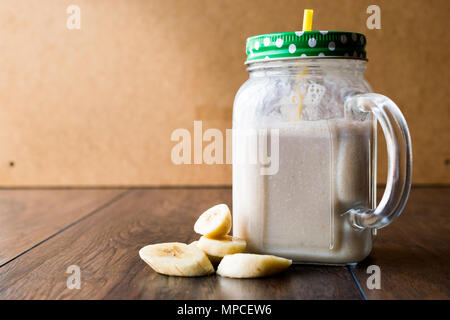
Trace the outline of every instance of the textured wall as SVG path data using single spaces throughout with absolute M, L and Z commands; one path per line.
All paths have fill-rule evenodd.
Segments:
M 414 150 L 414 183 L 450 183 L 450 150 L 449 68 L 450 51 L 449 20 L 450 0 L 406 1 L 376 1 L 350 0 L 342 1 L 182 0 L 13 0 L 1 0 L 0 8 L 0 186 L 71 185 L 130 185 L 231 184 L 231 165 L 203 165 L 175 166 L 170 159 L 170 152 L 175 143 L 169 140 L 172 131 L 177 128 L 193 129 L 193 120 L 203 120 L 203 127 L 230 128 L 233 98 L 240 85 L 248 77 L 243 64 L 245 40 L 250 35 L 301 29 L 303 8 L 315 9 L 314 29 L 355 31 L 367 34 L 369 63 L 366 75 L 375 91 L 388 95 L 401 107 L 410 126 Z M 382 30 L 366 30 L 367 6 L 375 3 L 381 7 Z M 66 9 L 71 3 L 81 7 L 81 30 L 68 30 Z M 379 172 L 380 181 L 384 181 L 385 167 L 382 163 Z

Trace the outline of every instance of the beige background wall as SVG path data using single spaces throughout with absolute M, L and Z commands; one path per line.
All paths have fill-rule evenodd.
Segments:
M 243 63 L 245 40 L 250 35 L 300 29 L 303 8 L 315 9 L 314 29 L 355 31 L 367 34 L 369 63 L 366 75 L 375 91 L 388 95 L 400 106 L 410 126 L 414 150 L 414 183 L 439 184 L 450 183 L 450 140 L 449 71 L 450 49 L 449 22 L 450 0 L 408 1 L 375 1 L 353 0 L 340 1 L 184 0 L 11 0 L 0 2 L 0 186 L 108 185 L 162 185 L 231 184 L 231 165 L 205 165 L 175 166 L 170 159 L 170 152 L 175 143 L 169 140 L 172 131 L 177 128 L 193 129 L 193 120 L 203 120 L 203 127 L 230 128 L 234 94 L 247 77 Z M 366 7 L 377 3 L 381 8 L 382 30 L 366 30 Z M 81 30 L 67 30 L 66 25 L 66 7 L 75 3 L 81 7 Z M 385 167 L 380 166 L 380 181 L 384 181 Z

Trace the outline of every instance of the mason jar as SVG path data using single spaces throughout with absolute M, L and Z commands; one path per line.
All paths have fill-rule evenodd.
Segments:
M 289 258 L 298 263 L 339 264 L 357 263 L 370 254 L 375 230 L 387 225 L 400 215 L 406 203 L 411 186 L 412 157 L 410 137 L 406 122 L 399 108 L 388 97 L 373 93 L 363 74 L 366 67 L 365 36 L 359 33 L 328 31 L 278 33 L 255 36 L 247 39 L 247 62 L 249 77 L 236 94 L 233 112 L 233 235 L 247 240 L 249 252 L 272 254 Z M 376 204 L 377 121 L 386 137 L 388 169 L 387 182 L 381 202 Z

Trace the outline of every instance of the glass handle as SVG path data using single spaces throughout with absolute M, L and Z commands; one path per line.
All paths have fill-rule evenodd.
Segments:
M 365 94 L 357 94 L 349 97 L 346 101 L 345 105 L 345 109 L 357 114 L 372 112 L 382 128 L 386 140 L 388 164 L 388 172 L 386 186 L 383 196 L 381 200 L 375 209 L 363 208 L 354 208 L 345 213 L 349 215 L 353 226 L 363 229 L 368 228 L 373 228 L 378 229 L 386 226 L 396 219 L 400 215 L 406 204 L 409 194 L 411 186 L 412 168 L 412 150 L 410 134 L 407 124 L 403 115 L 395 103 L 385 96 L 379 94 L 369 93 Z

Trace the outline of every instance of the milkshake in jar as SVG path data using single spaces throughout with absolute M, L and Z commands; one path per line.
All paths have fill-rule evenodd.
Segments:
M 247 240 L 249 252 L 278 255 L 300 263 L 335 264 L 350 264 L 359 262 L 371 253 L 373 231 L 391 223 L 403 211 L 410 189 L 412 165 L 410 136 L 406 122 L 398 107 L 387 97 L 373 93 L 363 74 L 366 65 L 365 36 L 359 33 L 332 31 L 302 31 L 268 34 L 251 37 L 247 41 L 247 68 L 249 76 L 236 95 L 233 113 L 233 235 Z M 377 121 L 383 130 L 386 139 L 388 154 L 388 175 L 386 188 L 380 204 L 376 205 L 376 139 Z

